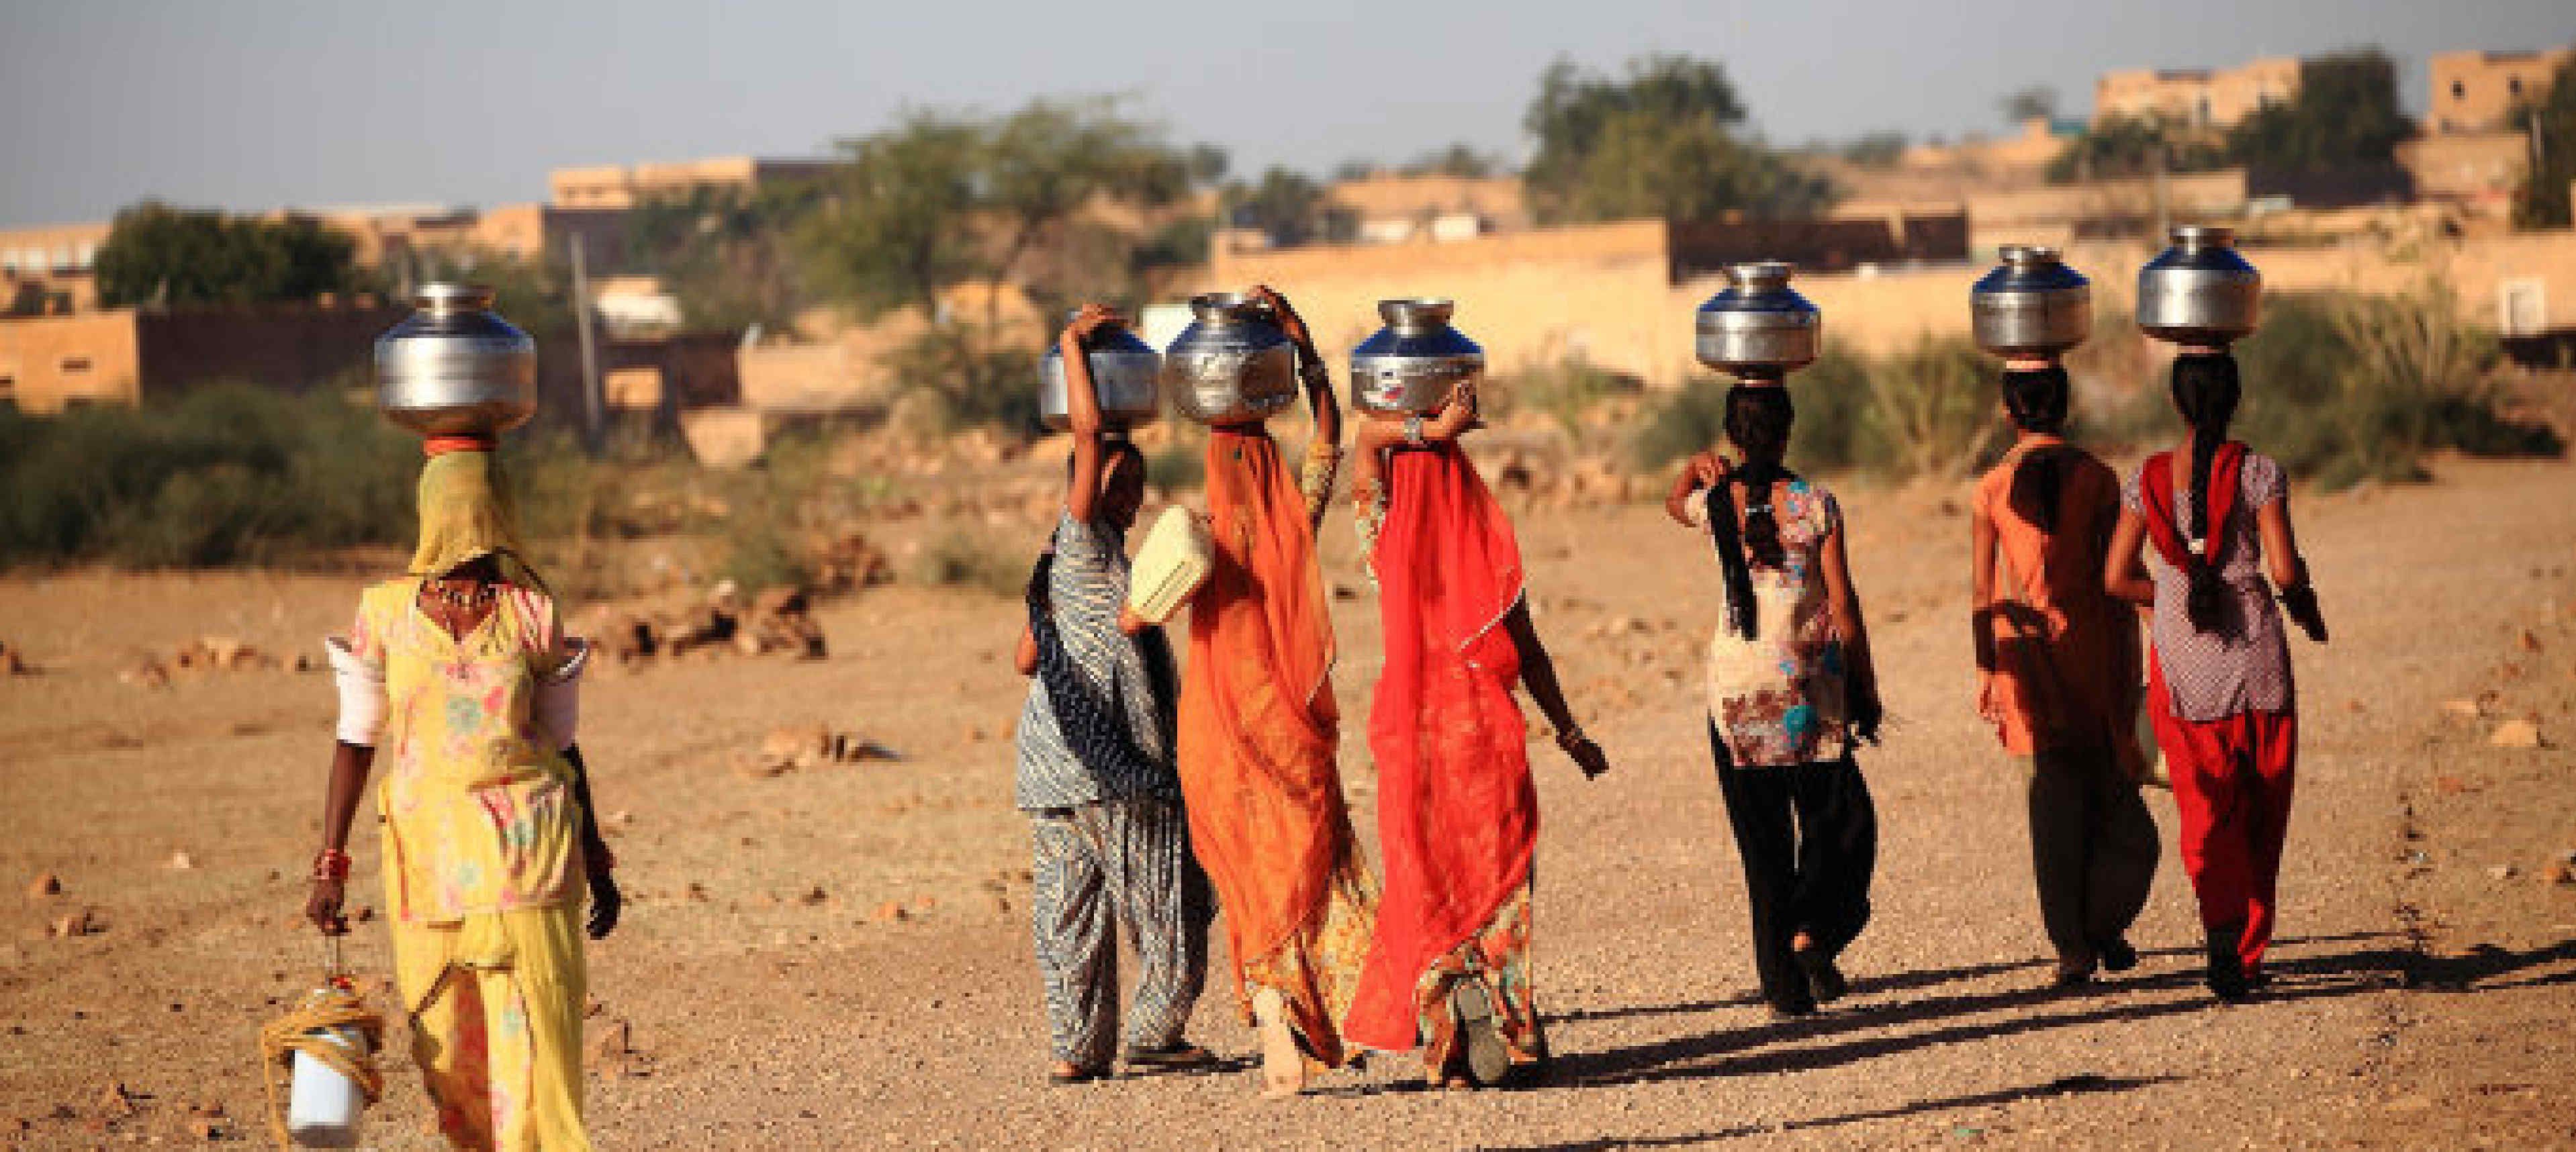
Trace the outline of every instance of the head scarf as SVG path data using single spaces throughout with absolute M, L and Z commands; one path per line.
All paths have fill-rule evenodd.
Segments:
M 545 583 L 527 564 L 509 500 L 499 481 L 496 458 L 488 451 L 452 451 L 431 457 L 424 466 L 418 486 L 419 540 L 407 572 L 423 578 L 437 577 L 480 557 L 496 556 L 505 582 L 542 591 Z

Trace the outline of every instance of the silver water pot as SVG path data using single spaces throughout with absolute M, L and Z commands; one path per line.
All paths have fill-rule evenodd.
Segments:
M 1988 352 L 2004 357 L 2031 356 L 2054 357 L 2081 344 L 2090 334 L 2092 307 L 2089 280 L 2064 263 L 2056 248 L 2033 245 L 2003 245 L 1999 252 L 2002 262 L 1977 281 L 1971 291 L 1972 327 L 1976 343 Z
M 1708 366 L 1743 378 L 1776 379 L 1815 361 L 1821 340 L 1821 312 L 1788 284 L 1794 268 L 1786 262 L 1766 261 L 1731 265 L 1726 271 L 1730 284 L 1697 309 L 1697 358 Z
M 2138 278 L 2136 324 L 2148 335 L 2171 342 L 2199 345 L 2224 345 L 2253 333 L 2259 321 L 2261 274 L 2232 247 L 2233 231 L 2223 227 L 2188 225 L 2171 229 L 2172 245 L 2142 268 Z
M 1162 375 L 1177 411 L 1205 425 L 1257 423 L 1293 404 L 1298 392 L 1295 348 L 1268 308 L 1252 298 L 1233 293 L 1195 295 L 1189 302 L 1194 319 L 1165 350 Z
M 1480 381 L 1487 366 L 1482 348 L 1450 325 L 1455 302 L 1444 297 L 1382 300 L 1377 309 L 1385 325 L 1352 352 L 1350 392 L 1353 405 L 1363 411 L 1407 414 L 1436 412 L 1455 385 Z
M 414 293 L 415 312 L 376 340 L 374 352 L 379 406 L 391 421 L 427 436 L 496 435 L 526 423 L 538 411 L 536 345 L 532 337 L 490 311 L 495 290 L 481 285 L 430 283 Z
M 1159 379 L 1163 357 L 1125 326 L 1113 324 L 1097 328 L 1084 346 L 1105 428 L 1124 429 L 1154 422 L 1160 415 Z M 1069 398 L 1060 341 L 1051 341 L 1039 364 L 1039 406 L 1042 423 L 1051 430 L 1064 431 L 1070 428 Z

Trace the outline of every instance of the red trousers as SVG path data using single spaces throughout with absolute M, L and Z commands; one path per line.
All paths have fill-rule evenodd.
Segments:
M 2214 932 L 2237 930 L 2240 961 L 2248 975 L 2257 972 L 2272 937 L 2277 880 L 2290 814 L 2295 774 L 2297 727 L 2295 711 L 2238 713 L 2213 721 L 2187 721 L 2175 715 L 2160 667 L 2151 657 L 2148 704 L 2178 806 L 2181 856 L 2196 891 L 2204 927 Z

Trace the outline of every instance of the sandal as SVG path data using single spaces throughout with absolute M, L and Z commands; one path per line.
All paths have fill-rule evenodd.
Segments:
M 1046 1082 L 1049 1086 L 1060 1087 L 1080 1085 L 1106 1079 L 1109 1074 L 1105 1068 L 1060 1067 L 1048 1070 Z
M 1463 1041 L 1468 1076 L 1478 1086 L 1500 1085 L 1511 1071 L 1511 1058 L 1494 1017 L 1492 1002 L 1482 983 L 1474 979 L 1460 979 L 1453 986 L 1449 998 Z
M 1179 1041 L 1169 1045 L 1158 1047 L 1126 1046 L 1121 1055 L 1121 1061 L 1131 1068 L 1153 1071 L 1181 1071 L 1207 1067 L 1218 1063 L 1218 1058 L 1206 1049 L 1185 1041 Z

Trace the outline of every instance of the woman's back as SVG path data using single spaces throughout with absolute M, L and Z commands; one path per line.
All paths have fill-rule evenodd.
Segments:
M 2206 543 L 2226 594 L 2218 626 L 2206 632 L 2194 627 L 2186 609 L 2190 586 L 2188 574 L 2166 562 L 2154 549 L 2148 549 L 2148 567 L 2155 585 L 2152 636 L 2176 714 L 2186 720 L 2205 721 L 2245 712 L 2282 712 L 2292 707 L 2294 686 L 2281 617 L 2263 573 L 2263 551 L 2256 518 L 2260 509 L 2287 498 L 2287 479 L 2277 461 L 2249 450 L 2242 452 L 2232 501 Z M 2184 539 L 2193 538 L 2198 527 L 2187 473 L 2176 465 L 2188 462 L 2187 451 L 2154 456 L 2127 482 L 2122 495 L 2127 509 L 2146 517 L 2169 517 Z M 2148 508 L 2149 469 L 2173 468 L 2170 507 Z
M 1839 505 L 1827 488 L 1801 478 L 1769 484 L 1767 491 L 1779 547 L 1776 562 L 1766 562 L 1748 540 L 1744 549 L 1755 602 L 1750 638 L 1722 623 L 1710 641 L 1706 688 L 1708 708 L 1738 765 L 1788 765 L 1838 757 L 1846 750 L 1843 653 L 1834 631 L 1822 559 L 1823 548 L 1843 523 Z M 1765 497 L 1732 488 L 1740 505 L 1735 510 L 1740 535 L 1749 510 Z
M 2131 610 L 2108 595 L 2100 579 L 2119 508 L 2119 480 L 2111 468 L 2053 435 L 2028 439 L 1980 481 L 1975 499 L 1979 516 L 1992 527 L 1998 559 L 1995 599 L 1988 606 L 1992 651 L 1983 709 L 2010 751 L 2024 755 L 2057 746 L 2099 747 L 2125 730 L 2139 675 L 2136 624 Z

